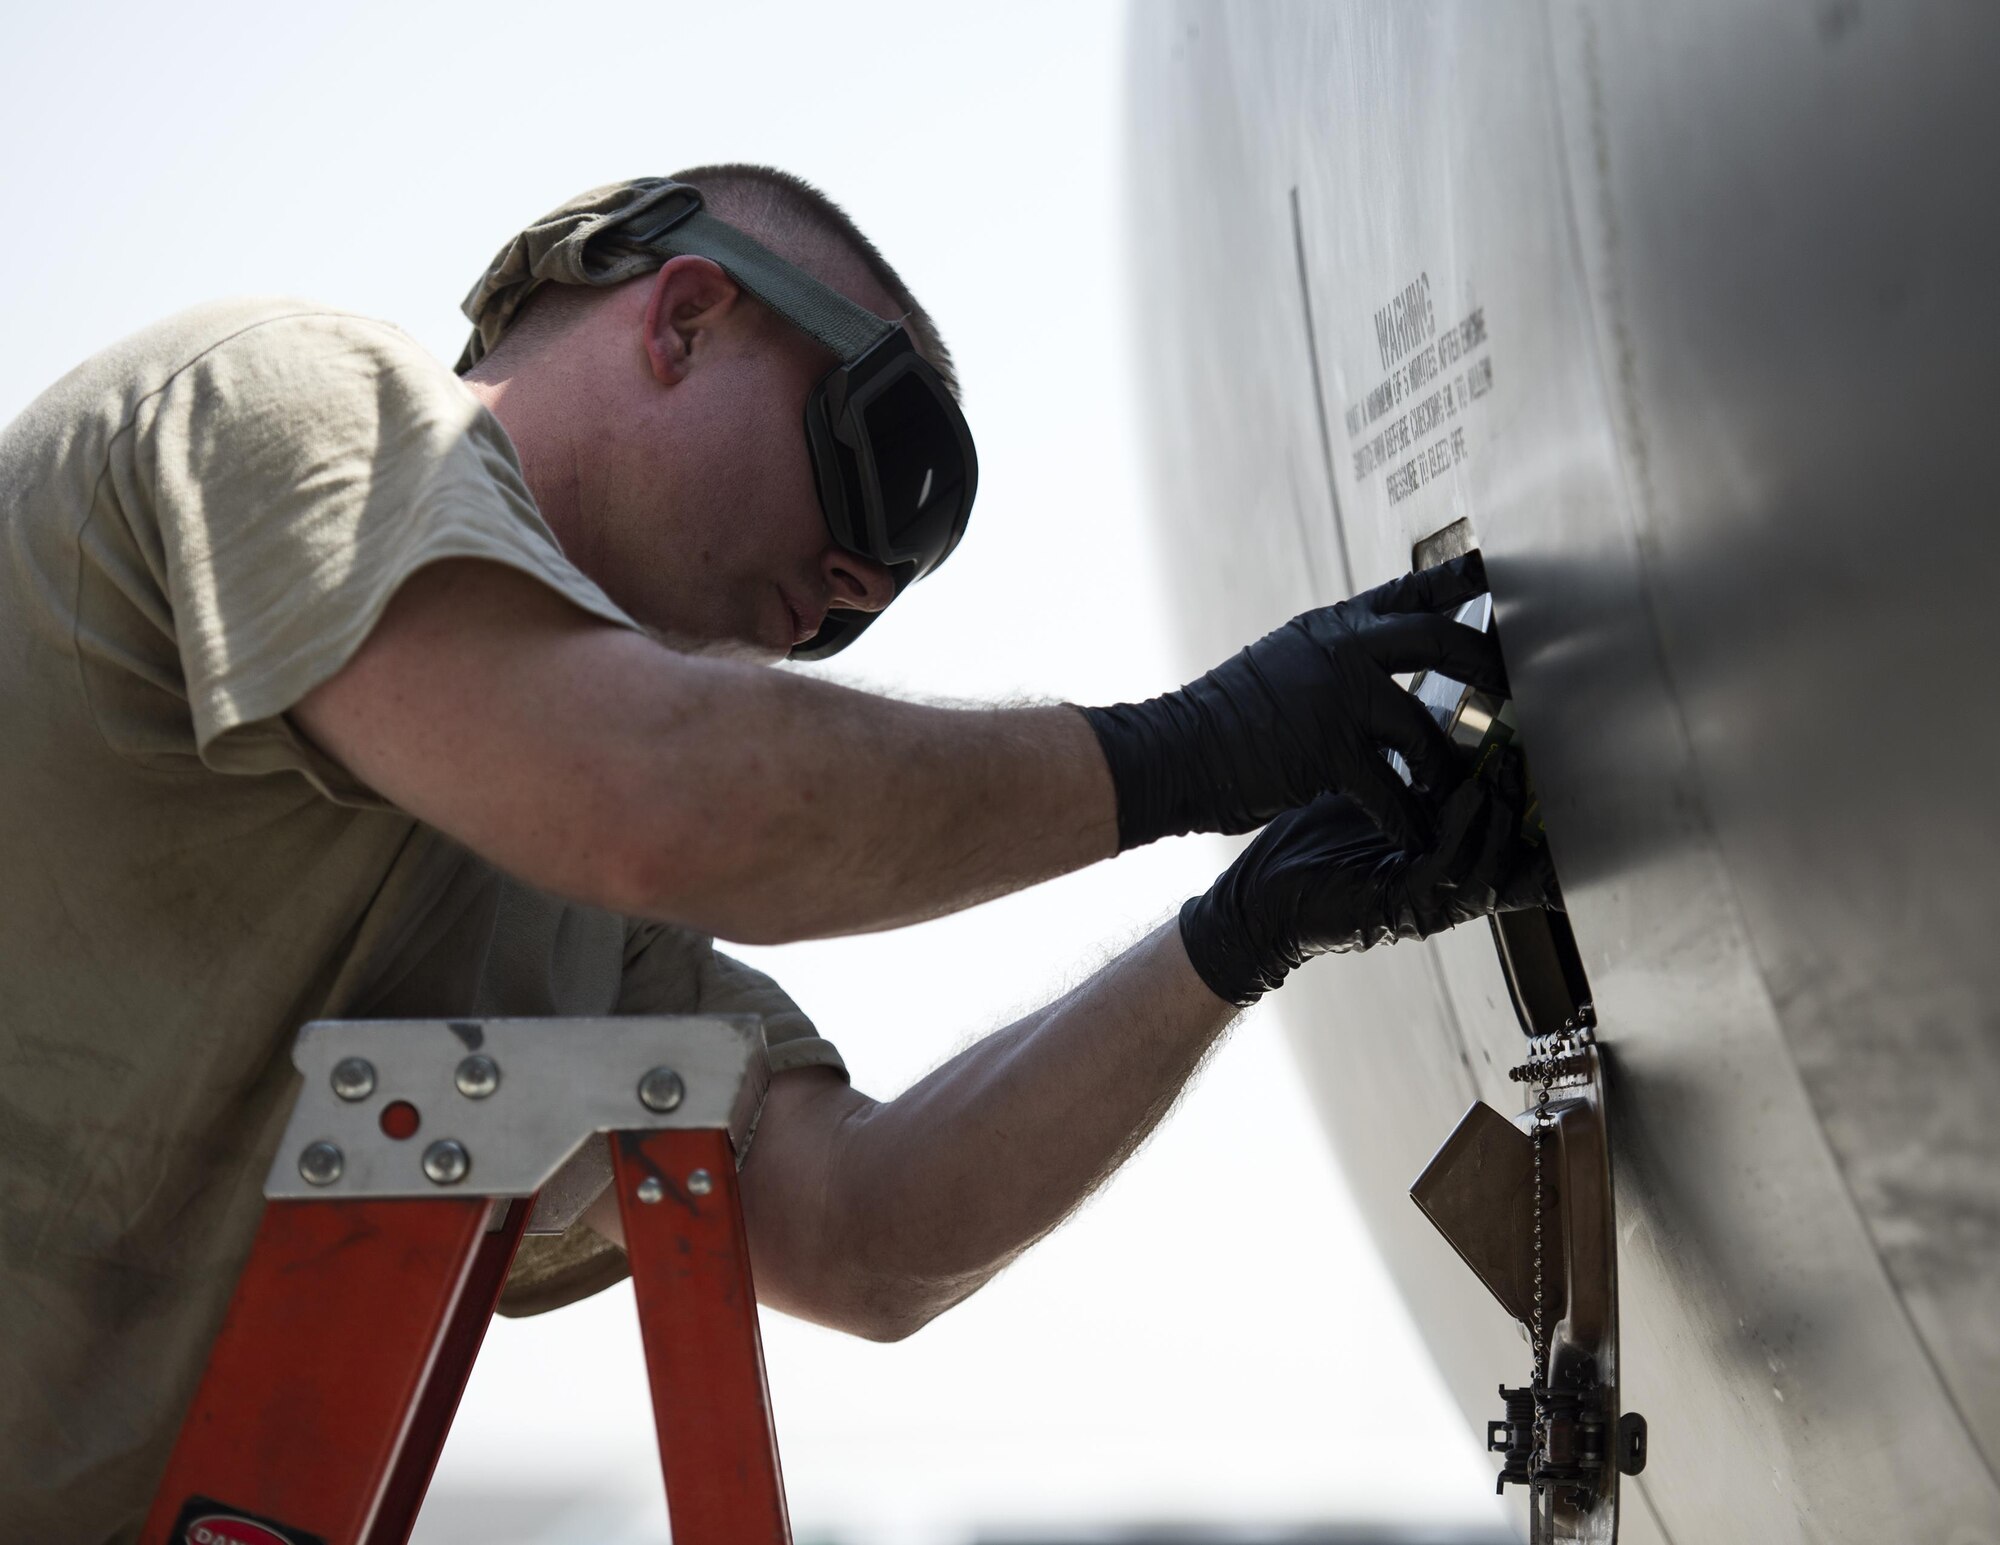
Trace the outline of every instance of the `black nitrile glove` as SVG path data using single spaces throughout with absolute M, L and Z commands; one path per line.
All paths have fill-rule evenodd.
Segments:
M 1476 917 L 1534 906 L 1561 906 L 1546 846 L 1523 839 L 1524 779 L 1519 753 L 1508 749 L 1479 779 L 1463 781 L 1439 808 L 1435 842 L 1415 854 L 1388 842 L 1354 801 L 1330 795 L 1274 819 L 1205 894 L 1188 900 L 1180 912 L 1181 937 L 1196 971 L 1218 997 L 1244 1008 L 1281 983 L 1291 969 L 1315 954 L 1362 951 L 1380 942 L 1424 938 Z
M 1346 793 L 1400 844 L 1415 848 L 1429 840 L 1428 810 L 1397 777 L 1382 752 L 1400 751 L 1432 808 L 1463 775 L 1438 724 L 1392 675 L 1429 668 L 1502 697 L 1508 694 L 1503 665 L 1494 638 L 1442 616 L 1486 589 L 1480 557 L 1475 553 L 1389 582 L 1350 600 L 1302 614 L 1184 688 L 1144 702 L 1084 710 L 1110 765 L 1118 804 L 1119 850 L 1190 831 L 1245 832 L 1326 792 Z

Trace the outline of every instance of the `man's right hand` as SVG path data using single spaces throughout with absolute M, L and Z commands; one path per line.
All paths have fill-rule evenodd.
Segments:
M 1477 553 L 1387 583 L 1346 601 L 1302 614 L 1180 690 L 1141 703 L 1083 710 L 1105 753 L 1118 798 L 1119 851 L 1189 831 L 1246 832 L 1325 793 L 1347 794 L 1397 845 L 1414 848 L 1428 844 L 1432 813 L 1460 776 L 1444 735 L 1427 711 L 1392 679 L 1395 673 L 1430 669 L 1504 697 L 1508 691 L 1495 640 L 1444 615 L 1487 589 Z M 1397 750 L 1408 761 L 1424 801 L 1404 786 L 1382 753 Z

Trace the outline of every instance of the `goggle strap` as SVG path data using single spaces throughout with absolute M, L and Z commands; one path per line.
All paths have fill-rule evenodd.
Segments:
M 646 241 L 647 247 L 672 255 L 696 255 L 715 261 L 742 287 L 834 353 L 844 363 L 851 363 L 897 329 L 899 324 L 870 312 L 781 258 L 724 221 L 698 209 L 680 218 L 670 229 Z

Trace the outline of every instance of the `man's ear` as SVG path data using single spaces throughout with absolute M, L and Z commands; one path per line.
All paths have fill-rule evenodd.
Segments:
M 644 341 L 650 371 L 662 385 L 678 384 L 695 365 L 697 352 L 706 347 L 723 320 L 731 314 L 742 292 L 719 265 L 706 258 L 684 254 L 670 259 L 653 276 L 643 325 Z

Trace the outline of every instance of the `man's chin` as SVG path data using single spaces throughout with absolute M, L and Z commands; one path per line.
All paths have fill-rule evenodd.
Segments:
M 654 640 L 679 653 L 759 665 L 774 665 L 786 658 L 790 651 L 775 649 L 769 642 L 730 637 L 706 638 L 662 628 L 650 627 L 645 630 Z

